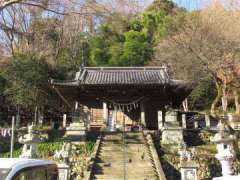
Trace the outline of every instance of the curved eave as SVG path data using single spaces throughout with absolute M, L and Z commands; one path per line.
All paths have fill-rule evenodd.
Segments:
M 138 86 L 142 87 L 143 86 L 149 86 L 149 85 L 153 86 L 157 86 L 161 87 L 164 86 L 169 86 L 174 87 L 178 89 L 179 88 L 185 88 L 189 89 L 190 85 L 187 82 L 179 80 L 172 80 L 172 79 L 167 82 L 161 83 L 148 82 L 136 83 L 103 83 L 99 84 L 95 83 L 86 83 L 76 80 L 64 80 L 66 81 L 51 80 L 51 85 L 59 87 L 85 87 L 83 86 L 88 87 L 92 86 L 94 87 L 101 86 L 101 87 L 108 86 L 106 87 L 113 86 L 134 86 L 134 87 Z
M 172 101 L 174 102 L 173 106 L 177 107 L 181 105 L 181 104 L 184 100 L 185 99 L 189 96 L 193 89 L 192 85 L 191 84 L 186 82 L 187 81 L 175 80 L 171 80 L 171 81 L 167 88 L 173 99 Z

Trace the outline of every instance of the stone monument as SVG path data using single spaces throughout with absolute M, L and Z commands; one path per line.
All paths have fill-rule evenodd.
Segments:
M 197 180 L 197 172 L 198 166 L 194 159 L 195 153 L 195 149 L 190 150 L 192 151 L 187 150 L 186 144 L 184 143 L 183 143 L 179 145 L 179 147 L 178 152 L 180 156 L 180 165 L 179 163 L 181 175 L 181 180 Z
M 37 158 L 37 144 L 38 144 L 44 140 L 36 133 L 36 132 L 33 125 L 29 125 L 31 126 L 28 126 L 28 133 L 24 135 L 19 138 L 19 142 L 22 144 L 24 144 L 23 146 L 22 155 L 21 153 L 20 158 Z
M 54 156 L 55 159 L 61 160 L 65 163 L 68 164 L 70 152 L 71 150 L 71 143 L 67 142 L 66 141 L 63 145 L 61 150 L 59 151 L 56 150 Z
M 228 129 L 221 121 L 218 125 L 219 132 L 213 137 L 212 142 L 216 143 L 218 152 L 215 157 L 220 161 L 222 169 L 222 177 L 214 178 L 214 180 L 219 180 L 230 179 L 234 178 L 233 173 L 234 173 L 233 170 L 232 164 L 235 157 L 235 154 L 233 145 L 235 138 L 232 134 L 231 136 Z
M 164 126 L 162 129 L 162 142 L 160 143 L 167 144 L 179 144 L 183 142 L 184 141 L 183 136 L 183 129 L 184 128 L 180 127 L 178 120 L 178 112 L 176 111 L 168 111 L 167 113 L 166 111 Z
M 59 160 L 62 162 L 58 164 L 59 180 L 69 180 L 70 178 L 70 173 L 69 158 L 71 150 L 71 143 L 67 142 L 68 143 L 64 143 L 61 150 L 59 151 L 55 151 L 55 153 L 54 158 Z
M 86 139 L 86 133 L 87 129 L 86 124 L 88 116 L 87 113 L 84 112 L 83 107 L 78 107 L 78 105 L 76 102 L 76 106 L 74 114 L 73 112 L 72 122 L 69 127 L 66 128 L 66 132 L 65 136 L 71 140 L 74 141 L 85 141 Z

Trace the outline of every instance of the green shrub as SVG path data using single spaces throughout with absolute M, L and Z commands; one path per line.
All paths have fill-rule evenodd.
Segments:
M 18 158 L 20 155 L 22 151 L 21 149 L 17 149 L 13 151 L 13 156 L 14 158 Z M 10 152 L 4 152 L 6 153 L 1 153 L 0 156 L 2 158 L 9 158 L 10 156 Z
M 54 142 L 45 142 L 38 145 L 38 150 L 37 155 L 38 153 L 39 158 L 48 158 L 54 155 L 54 154 L 56 150 L 60 150 L 61 149 L 64 142 L 61 140 L 57 140 Z

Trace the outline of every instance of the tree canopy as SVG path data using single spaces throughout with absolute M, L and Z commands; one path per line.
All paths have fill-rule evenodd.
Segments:
M 26 107 L 34 107 L 42 104 L 45 102 L 48 95 L 47 89 L 48 87 L 48 81 L 49 77 L 48 72 L 48 66 L 44 58 L 40 58 L 35 55 L 27 55 L 19 54 L 13 56 L 11 61 L 7 69 L 3 73 L 4 78 L 8 81 L 8 83 L 4 93 L 10 99 L 12 103 Z
M 240 38 L 238 33 L 240 28 L 239 17 L 239 11 L 229 6 L 227 11 L 224 5 L 218 3 L 211 7 L 196 11 L 190 12 L 169 0 L 155 0 L 149 7 L 143 8 L 138 3 L 128 0 L 101 3 L 96 1 L 90 1 L 73 5 L 70 1 L 59 2 L 42 0 L 44 1 L 4 1 L 0 7 L 0 19 L 1 53 L 0 60 L 8 61 L 7 66 L 1 69 L 0 84 L 0 93 L 8 97 L 14 105 L 25 107 L 41 106 L 46 104 L 47 96 L 52 95 L 48 88 L 48 80 L 50 76 L 59 79 L 68 79 L 83 64 L 89 66 L 132 66 L 167 65 L 173 77 L 189 81 L 195 84 L 200 84 L 192 94 L 190 98 L 190 104 L 192 108 L 203 109 L 212 103 L 212 109 L 216 109 L 223 97 L 224 107 L 228 106 L 227 100 L 229 96 L 234 96 L 236 105 L 240 111 L 238 103 L 239 97 L 239 45 Z M 207 99 L 205 104 L 203 99 Z

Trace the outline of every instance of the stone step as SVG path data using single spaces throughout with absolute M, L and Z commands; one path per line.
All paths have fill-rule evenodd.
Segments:
M 108 162 L 99 162 L 96 168 L 104 168 L 119 167 L 119 168 L 123 167 L 124 162 L 123 161 L 121 162 L 114 162 L 116 163 Z M 144 162 L 132 163 L 128 163 L 127 161 L 126 166 L 129 167 L 140 167 L 144 169 L 147 168 L 154 168 L 152 163 L 148 162 Z
M 126 164 L 127 169 L 128 167 L 127 171 L 134 172 L 134 173 L 137 172 L 141 173 L 141 172 L 145 171 L 149 171 L 153 172 L 155 171 L 155 167 L 151 164 L 138 165 L 134 164 L 130 165 L 132 164 Z M 107 163 L 97 163 L 99 164 L 92 169 L 97 170 L 105 170 L 110 172 L 111 170 L 112 172 L 112 169 L 119 171 L 123 170 L 124 166 L 124 163 L 109 164 Z M 135 168 L 135 167 L 139 169 L 134 169 L 134 171 L 130 168 Z
M 125 137 L 125 148 L 123 145 L 122 137 L 122 133 L 110 133 L 105 135 L 100 146 L 100 151 L 96 160 L 96 164 L 93 169 L 94 179 L 110 180 L 114 180 L 123 179 L 124 153 L 124 149 L 126 152 L 126 156 L 127 180 L 153 180 L 158 179 L 156 175 L 155 167 L 152 160 L 150 152 L 148 148 L 145 144 L 145 141 L 141 133 L 128 133 Z M 141 158 L 144 154 L 144 159 Z
M 125 157 L 126 159 L 139 160 L 152 160 L 152 158 L 149 154 L 145 153 L 146 154 L 141 153 L 137 153 L 135 154 L 126 152 Z M 103 153 L 99 153 L 97 158 L 101 158 L 114 159 L 123 159 L 124 157 L 124 152 L 119 152 L 111 153 L 101 152 Z
M 105 163 L 109 162 L 113 163 L 124 162 L 124 161 L 123 157 L 118 157 L 120 158 L 115 157 L 103 156 L 99 157 L 98 158 L 97 156 L 96 161 L 101 162 L 105 162 Z M 128 163 L 135 164 L 140 163 L 144 163 L 148 162 L 152 164 L 152 162 L 150 158 L 149 157 L 142 159 L 138 158 L 126 157 L 126 162 Z
M 148 157 L 150 155 L 149 152 L 139 152 L 125 151 L 126 156 L 131 157 L 137 157 L 141 158 L 142 156 L 144 157 Z M 104 155 L 109 156 L 115 155 L 113 156 L 118 155 L 123 155 L 124 153 L 123 149 L 122 151 L 120 150 L 116 151 L 118 150 L 110 151 L 111 150 L 105 151 L 104 150 L 99 152 L 99 156 L 106 156 Z
M 149 175 L 145 175 L 133 176 L 126 175 L 126 179 L 129 180 L 158 180 L 158 177 L 157 177 L 153 174 Z M 105 180 L 123 180 L 124 178 L 124 176 L 123 175 L 119 176 L 107 175 L 96 175 L 95 174 L 94 179 Z
M 147 171 L 143 172 L 135 172 L 137 173 L 126 172 L 126 175 L 129 177 L 135 177 L 137 179 L 143 177 L 155 177 L 155 173 L 151 171 Z M 116 171 L 113 169 L 110 173 L 110 171 L 101 170 L 97 171 L 94 171 L 94 175 L 98 175 L 111 176 L 119 177 L 123 176 L 124 172 L 123 170 L 118 172 L 118 173 L 115 172 L 114 176 L 112 172 L 112 171 Z
M 95 161 L 99 164 L 96 166 L 95 165 L 96 168 L 100 167 L 104 168 L 115 167 L 122 167 L 124 165 L 124 161 L 120 161 L 118 162 L 112 163 L 108 161 Z M 127 163 L 126 165 L 127 167 L 138 168 L 149 168 L 153 169 L 155 168 L 153 164 L 148 162 L 140 162 L 137 164 L 138 163 L 131 164 L 133 163 Z

